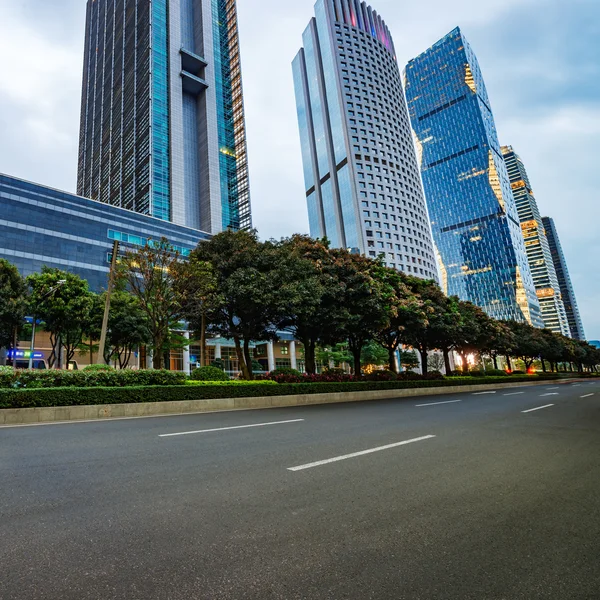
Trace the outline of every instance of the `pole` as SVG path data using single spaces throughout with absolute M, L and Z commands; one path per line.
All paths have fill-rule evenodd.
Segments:
M 30 354 L 28 367 L 30 371 L 33 367 L 33 358 L 35 347 L 36 324 L 36 318 L 35 313 L 33 317 L 32 330 L 32 334 L 30 348 Z
M 119 242 L 115 239 L 113 246 L 113 251 L 109 276 L 105 308 L 103 319 L 99 349 L 99 360 L 106 362 L 104 356 L 106 341 L 109 316 L 111 296 L 112 292 L 114 277 L 114 273 L 116 266 L 119 247 Z

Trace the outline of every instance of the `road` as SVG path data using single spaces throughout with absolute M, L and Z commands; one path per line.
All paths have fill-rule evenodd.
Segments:
M 163 600 L 223 599 L 558 600 L 600 599 L 600 382 L 550 384 L 478 394 L 468 393 L 390 401 L 67 424 L 0 428 L 0 599 L 92 599 Z

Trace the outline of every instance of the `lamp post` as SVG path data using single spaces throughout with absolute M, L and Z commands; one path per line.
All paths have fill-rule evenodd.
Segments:
M 30 348 L 29 364 L 28 367 L 31 370 L 33 367 L 33 359 L 35 347 L 36 322 L 37 318 L 34 312 L 33 316 L 32 329 L 32 334 Z M 43 300 L 51 295 L 60 287 L 66 283 L 66 280 L 59 280 L 55 286 L 51 287 L 49 291 L 41 297 L 40 301 Z

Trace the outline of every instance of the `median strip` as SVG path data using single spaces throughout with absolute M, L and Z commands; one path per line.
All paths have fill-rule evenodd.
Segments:
M 435 438 L 435 435 L 429 435 L 392 444 L 345 455 L 339 456 L 332 458 L 289 468 L 287 470 L 295 472 L 313 468 L 329 464 L 378 452 L 426 440 Z
M 207 433 L 252 428 L 262 427 L 303 422 L 305 419 L 296 419 L 292 420 L 253 424 L 238 426 L 199 430 L 166 434 L 158 435 L 162 438 L 182 436 Z
M 540 410 L 551 407 L 556 406 L 553 404 L 548 404 L 550 405 L 546 405 L 534 408 L 527 410 L 521 412 L 523 413 L 528 413 Z

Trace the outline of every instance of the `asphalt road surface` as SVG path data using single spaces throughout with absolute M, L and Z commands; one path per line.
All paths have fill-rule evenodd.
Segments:
M 364 403 L 95 422 L 0 428 L 0 599 L 94 600 L 109 599 L 145 600 L 242 599 L 579 600 L 600 598 L 600 382 L 550 384 L 491 392 Z

